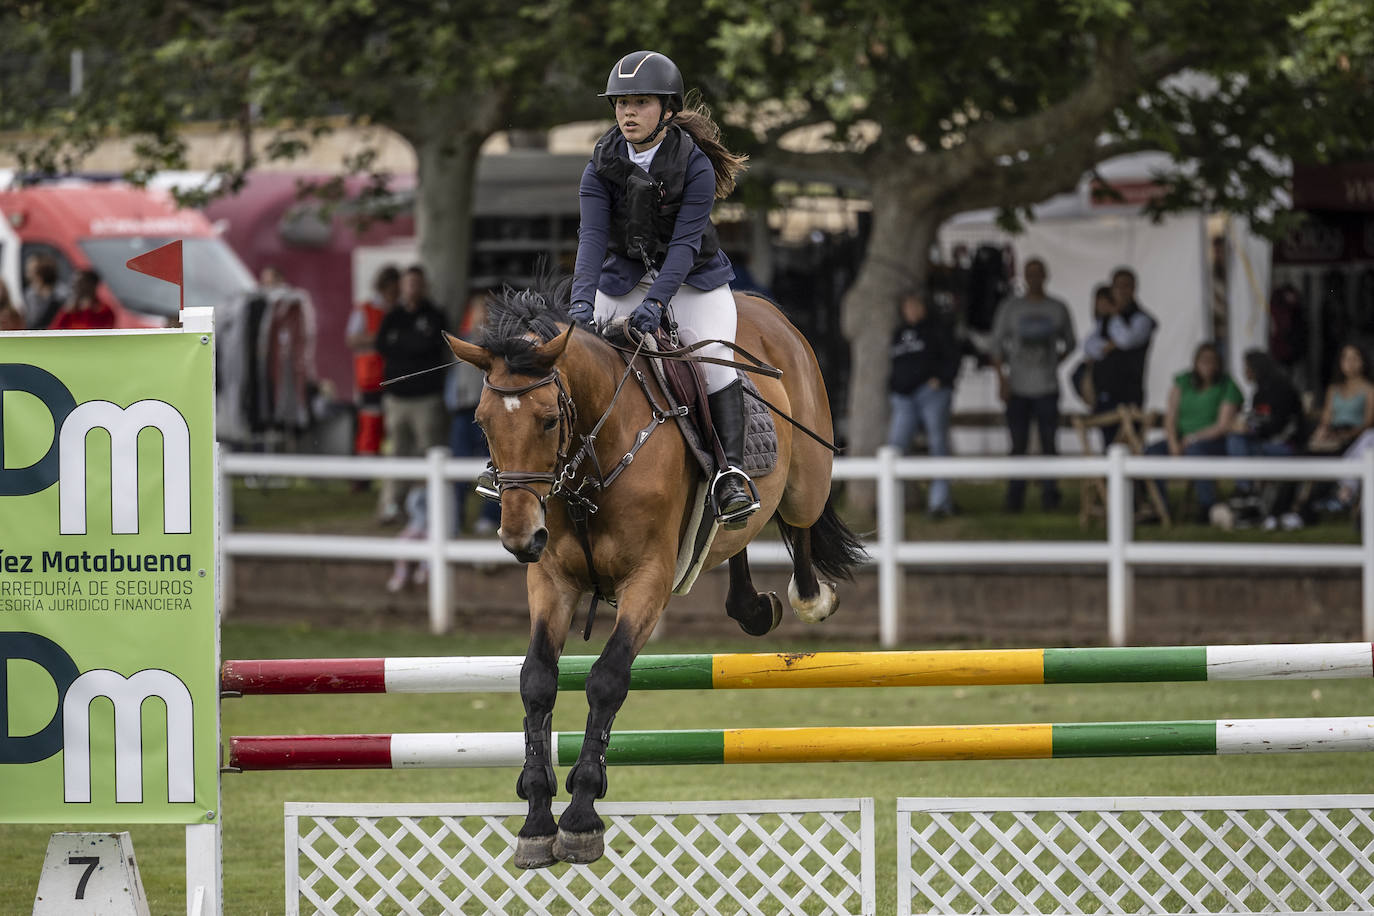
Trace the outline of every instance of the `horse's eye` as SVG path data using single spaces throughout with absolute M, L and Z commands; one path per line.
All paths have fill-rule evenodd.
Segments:
M 556 417 L 552 417 L 545 420 L 542 425 L 543 431 L 548 432 L 553 431 L 556 427 L 558 423 L 558 419 Z

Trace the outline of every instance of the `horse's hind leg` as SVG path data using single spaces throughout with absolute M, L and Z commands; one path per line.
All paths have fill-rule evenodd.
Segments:
M 817 578 L 812 562 L 812 532 L 810 528 L 796 528 L 787 526 L 782 529 L 792 545 L 793 574 L 788 587 L 788 601 L 800 619 L 809 623 L 820 622 L 833 614 L 838 609 L 839 601 L 835 583 Z
M 728 616 L 737 621 L 746 634 L 756 637 L 766 635 L 780 624 L 782 616 L 782 607 L 778 596 L 774 592 L 757 593 L 752 583 L 746 550 L 742 549 L 729 560 L 729 589 L 725 603 Z
M 520 691 L 526 714 L 524 719 L 525 759 L 516 787 L 518 796 L 528 801 L 527 819 L 518 834 L 513 863 L 523 869 L 547 867 L 556 862 L 553 852 L 556 824 L 550 807 L 556 790 L 556 777 L 554 771 L 554 750 L 551 746 L 551 720 L 558 686 L 558 661 L 567 633 L 572 605 L 579 595 L 558 589 L 531 566 L 530 583 L 532 619 L 530 644 L 520 674 Z
M 578 760 L 568 775 L 565 786 L 572 796 L 568 807 L 559 819 L 552 852 L 560 861 L 577 864 L 588 864 L 600 858 L 604 850 L 604 824 L 596 813 L 593 803 L 607 793 L 606 753 L 613 721 L 628 693 L 632 663 L 648 638 L 668 598 L 671 566 L 653 587 L 626 588 L 621 591 L 616 624 L 601 654 L 591 668 L 586 681 L 586 691 L 589 707 L 586 728 Z

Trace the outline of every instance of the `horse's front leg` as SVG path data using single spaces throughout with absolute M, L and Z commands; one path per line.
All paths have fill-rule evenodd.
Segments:
M 566 786 L 572 797 L 569 806 L 560 817 L 553 853 L 561 861 L 577 864 L 593 863 L 603 855 L 604 825 L 594 809 L 594 802 L 607 792 L 606 753 L 613 721 L 628 693 L 632 663 L 648 639 L 669 597 L 672 568 L 663 573 L 643 576 L 621 589 L 616 624 L 604 649 L 589 671 L 586 686 L 589 710 L 584 738 L 578 760 L 568 775 Z
M 555 751 L 551 746 L 551 721 L 558 687 L 558 662 L 567 634 L 572 611 L 580 593 L 567 586 L 561 586 L 536 565 L 529 568 L 528 581 L 531 615 L 531 638 L 520 676 L 520 691 L 525 711 L 524 727 L 525 759 L 516 787 L 517 794 L 529 803 L 526 821 L 519 832 L 513 862 L 521 869 L 548 867 L 556 862 L 553 849 L 557 827 L 552 812 L 552 798 L 556 791 Z

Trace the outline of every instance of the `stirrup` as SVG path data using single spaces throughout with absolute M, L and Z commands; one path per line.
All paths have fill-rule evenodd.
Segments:
M 710 497 L 714 516 L 727 528 L 736 528 L 743 527 L 744 522 L 756 511 L 760 508 L 760 499 L 756 485 L 746 473 L 738 468 L 731 466 L 719 471 L 712 480 L 710 488 Z M 718 489 L 721 482 L 728 477 L 737 477 L 743 480 L 745 488 L 749 491 L 751 502 L 747 507 L 727 513 L 723 512 L 718 500 Z
M 489 461 L 486 468 L 479 474 L 475 481 L 474 488 L 475 493 L 485 499 L 499 503 L 501 499 L 496 470 L 493 463 Z

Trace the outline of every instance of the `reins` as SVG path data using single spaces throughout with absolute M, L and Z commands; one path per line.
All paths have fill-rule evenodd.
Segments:
M 553 471 L 500 470 L 492 461 L 490 468 L 491 486 L 478 486 L 478 492 L 499 499 L 506 490 L 521 489 L 534 496 L 545 513 L 549 498 L 561 498 L 584 555 L 592 592 L 582 638 L 589 641 L 599 601 L 613 602 L 611 590 L 604 589 L 595 566 L 590 533 L 590 517 L 599 510 L 593 495 L 610 487 L 630 465 L 655 430 L 667 420 L 689 413 L 686 404 L 668 410 L 659 404 L 643 371 L 635 365 L 640 356 L 683 362 L 707 362 L 779 379 L 783 372 L 730 341 L 708 339 L 666 350 L 644 350 L 644 336 L 639 337 L 633 349 L 602 338 L 611 348 L 627 356 L 625 368 L 604 411 L 588 433 L 578 434 L 575 429 L 577 414 L 576 405 L 557 366 L 541 378 L 521 386 L 499 386 L 484 378 L 484 388 L 502 396 L 517 397 L 551 384 L 558 388 L 559 443 Z M 636 380 L 651 410 L 651 421 L 637 433 L 631 447 L 608 473 L 601 466 L 595 447 L 599 434 L 611 416 L 631 376 Z M 839 448 L 752 390 L 751 396 L 808 436 L 838 455 Z M 740 356 L 744 362 L 702 356 L 695 351 L 714 344 L 722 344 Z M 577 479 L 583 465 L 590 459 L 592 471 Z M 538 483 L 549 486 L 543 495 L 533 487 Z
M 589 640 L 598 604 L 602 600 L 611 601 L 595 568 L 590 536 L 590 517 L 599 507 L 586 491 L 590 487 L 593 492 L 607 489 L 631 463 L 657 427 L 669 419 L 686 413 L 687 407 L 665 409 L 658 404 L 643 373 L 633 362 L 642 348 L 642 341 L 632 354 L 607 406 L 590 431 L 579 436 L 575 432 L 576 407 L 558 369 L 524 386 L 498 386 L 484 380 L 487 389 L 504 396 L 518 396 L 549 384 L 557 384 L 559 395 L 560 442 L 553 472 L 501 471 L 492 465 L 491 475 L 497 499 L 506 489 L 524 489 L 536 497 L 545 512 L 548 498 L 561 497 L 583 551 L 593 591 L 583 635 L 584 641 Z M 612 413 L 631 376 L 639 384 L 651 409 L 652 417 L 648 425 L 638 432 L 631 447 L 608 473 L 603 470 L 595 451 L 597 437 Z M 587 474 L 574 486 L 580 467 L 589 457 L 596 475 Z M 549 492 L 541 496 L 532 486 L 533 482 L 549 484 Z M 576 452 L 568 453 L 575 436 L 582 441 Z

